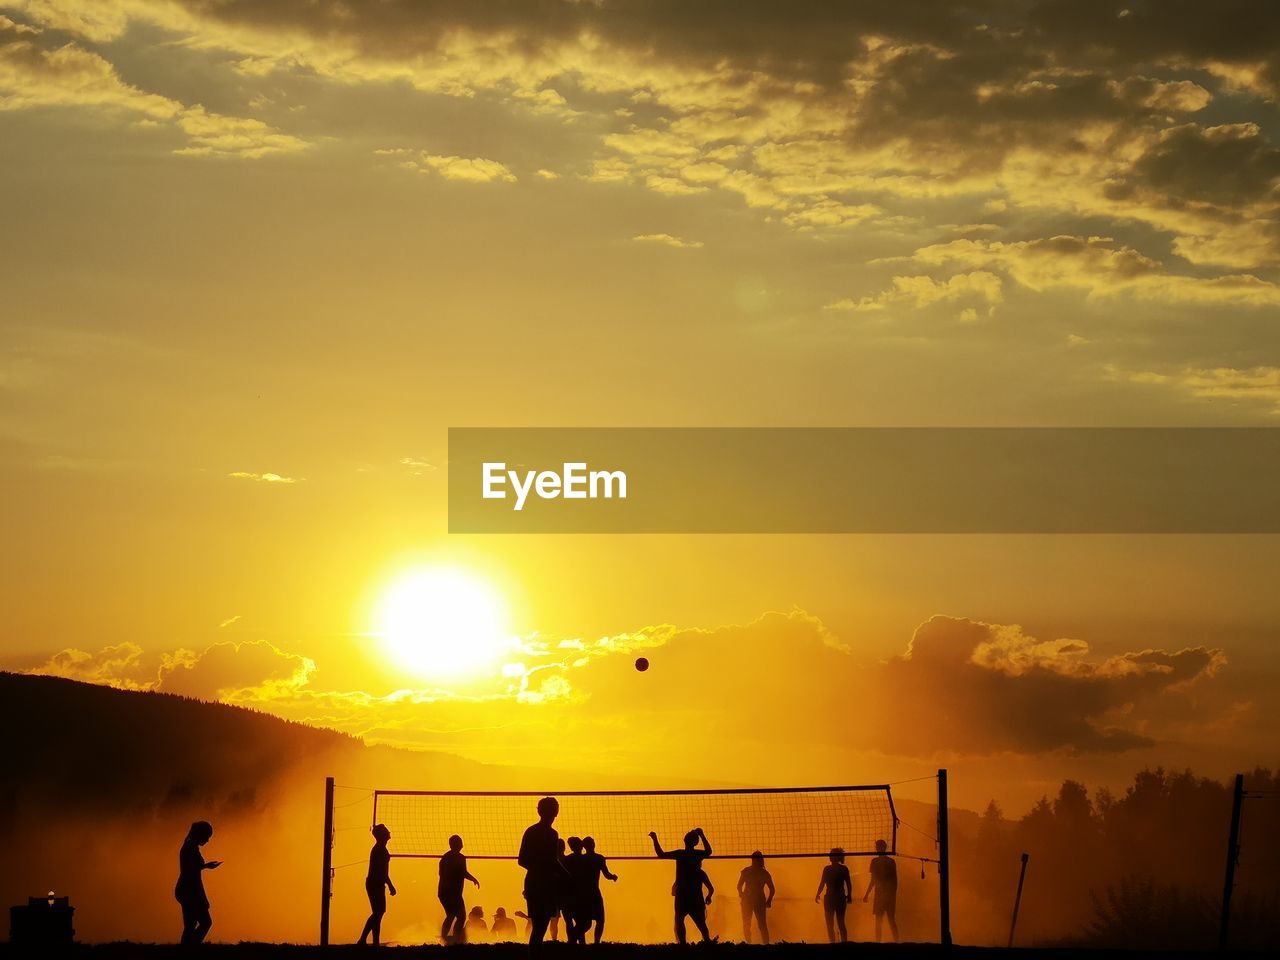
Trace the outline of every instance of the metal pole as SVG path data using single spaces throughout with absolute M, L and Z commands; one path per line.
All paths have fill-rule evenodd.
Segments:
M 329 945 L 329 932 L 330 904 L 332 892 L 332 856 L 333 834 L 334 792 L 334 777 L 327 777 L 325 784 L 324 837 L 322 859 L 322 887 L 320 917 L 320 946 Z
M 938 812 L 937 835 L 939 866 L 940 944 L 948 948 L 952 943 L 950 919 L 949 850 L 948 827 L 947 775 L 947 770 L 943 768 L 938 770 Z
M 1029 853 L 1023 852 L 1021 856 L 1021 864 L 1010 928 L 1007 947 L 1012 948 L 1017 924 L 1029 857 Z
M 1240 852 L 1239 841 L 1242 802 L 1244 794 L 1244 774 L 1236 774 L 1234 785 L 1225 876 L 1219 934 L 1219 949 L 1226 950 L 1228 943 L 1229 924 L 1231 901 L 1235 880 L 1235 871 Z

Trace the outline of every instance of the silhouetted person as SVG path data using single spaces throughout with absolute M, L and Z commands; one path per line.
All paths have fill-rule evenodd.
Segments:
M 469 880 L 479 888 L 479 881 L 467 870 L 466 857 L 461 852 L 463 845 L 461 837 L 455 834 L 449 838 L 449 850 L 440 857 L 439 865 L 438 898 L 445 911 L 445 917 L 441 930 L 441 939 L 447 942 L 455 939 L 465 941 L 466 909 L 463 894 L 464 882 Z
M 585 927 L 589 924 L 584 924 L 581 919 L 588 879 L 586 873 L 587 864 L 583 852 L 583 842 L 581 838 L 575 836 L 568 838 L 567 844 L 570 851 L 569 855 L 565 857 L 563 844 L 561 848 L 561 858 L 568 877 L 568 882 L 563 889 L 560 904 L 566 923 L 567 938 L 569 943 L 585 943 Z
M 601 876 L 611 881 L 617 881 L 619 877 L 609 871 L 606 858 L 596 852 L 595 839 L 589 836 L 583 839 L 584 855 L 583 853 L 585 879 L 582 899 L 579 905 L 579 931 L 581 940 L 585 942 L 586 928 L 594 923 L 593 942 L 599 944 L 602 938 L 605 921 L 605 913 L 603 899 L 600 887 Z
M 495 910 L 494 917 L 490 929 L 493 939 L 498 940 L 509 940 L 514 938 L 516 934 L 516 925 L 512 919 L 508 917 L 504 907 L 499 906 Z M 516 916 L 522 916 L 518 912 Z
M 852 900 L 853 891 L 849 869 L 845 864 L 845 851 L 841 848 L 833 848 L 829 853 L 830 863 L 824 867 L 815 897 L 815 902 L 822 901 L 827 932 L 829 941 L 833 943 L 837 941 L 836 930 L 837 925 L 839 933 L 839 943 L 847 942 L 846 911 L 848 905 Z
M 183 923 L 182 945 L 195 945 L 203 942 L 211 926 L 210 905 L 205 892 L 202 877 L 203 871 L 215 869 L 221 865 L 221 861 L 204 861 L 200 848 L 210 840 L 214 832 L 211 824 L 206 821 L 197 821 L 192 824 L 180 850 L 179 858 L 180 872 L 175 888 L 175 897 L 181 906 Z
M 705 870 L 699 870 L 699 879 L 701 888 L 705 888 L 706 892 L 704 903 L 706 906 L 710 906 L 712 902 L 715 889 Z M 674 898 L 677 890 L 677 885 L 674 881 L 671 888 L 671 893 Z
M 676 876 L 673 888 L 674 900 L 674 927 L 677 941 L 682 944 L 686 943 L 685 917 L 692 919 L 702 936 L 704 943 L 711 940 L 706 921 L 706 907 L 712 898 L 709 893 L 705 900 L 702 895 L 703 880 L 705 876 L 702 866 L 704 860 L 712 855 L 712 849 L 702 829 L 697 827 L 684 836 L 684 849 L 676 851 L 663 851 L 655 832 L 649 832 L 657 857 L 676 861 Z M 700 840 L 703 849 L 697 847 Z
M 365 882 L 365 888 L 369 900 L 371 913 L 365 924 L 359 939 L 359 944 L 364 945 L 371 934 L 374 946 L 380 945 L 380 925 L 387 908 L 386 893 L 396 896 L 396 890 L 389 876 L 389 866 L 390 856 L 387 845 L 392 836 L 385 824 L 377 824 L 371 829 L 376 841 L 370 852 L 368 870 Z
M 559 835 L 552 825 L 559 812 L 559 802 L 553 797 L 544 797 L 537 804 L 539 821 L 527 828 L 522 837 L 518 858 L 518 864 L 526 870 L 525 893 L 530 919 L 530 955 L 538 955 L 548 926 L 559 910 L 558 900 L 562 886 L 568 878 L 560 858 Z
M 876 841 L 877 856 L 872 859 L 870 866 L 870 879 L 863 899 L 865 903 L 874 889 L 873 912 L 875 920 L 875 934 L 877 942 L 881 941 L 882 927 L 882 919 L 887 919 L 895 943 L 900 939 L 896 919 L 897 870 L 895 861 L 886 855 L 887 843 L 882 839 Z
M 559 926 L 559 917 L 558 913 L 550 919 L 547 933 L 550 939 L 554 941 L 558 940 Z M 514 916 L 524 920 L 524 935 L 530 938 L 532 930 L 532 922 L 528 913 L 521 911 L 515 911 Z
M 484 919 L 483 908 L 478 905 L 471 908 L 464 930 L 467 941 L 486 938 L 489 930 Z
M 751 854 L 751 863 L 741 871 L 737 884 L 737 890 L 740 900 L 744 941 L 751 943 L 751 920 L 754 915 L 759 930 L 762 943 L 768 945 L 770 941 L 766 911 L 771 905 L 776 892 L 772 877 L 764 865 L 764 856 L 759 850 Z

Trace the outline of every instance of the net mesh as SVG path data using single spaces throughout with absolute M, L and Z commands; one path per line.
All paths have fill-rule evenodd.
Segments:
M 581 792 L 558 793 L 560 812 L 555 825 L 561 837 L 593 835 L 600 853 L 612 859 L 647 859 L 654 856 L 649 831 L 655 831 L 665 850 L 681 848 L 684 834 L 694 827 L 703 827 L 718 858 L 747 858 L 756 849 L 771 857 L 819 857 L 838 845 L 851 856 L 874 855 L 876 840 L 885 840 L 891 853 L 896 853 L 896 817 L 888 785 L 760 790 Z M 374 791 L 374 823 L 383 822 L 393 834 L 392 854 L 401 857 L 437 857 L 447 849 L 450 834 L 462 836 L 467 856 L 479 859 L 515 859 L 524 829 L 536 820 L 536 803 L 541 793 L 489 793 Z

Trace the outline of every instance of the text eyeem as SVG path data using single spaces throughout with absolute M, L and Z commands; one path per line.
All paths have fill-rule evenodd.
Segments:
M 508 470 L 505 462 L 483 462 L 482 467 L 483 484 L 482 493 L 483 499 L 507 499 L 509 485 L 514 495 L 514 511 L 521 511 L 531 491 L 540 499 L 625 499 L 627 495 L 627 478 L 625 472 L 618 470 L 588 470 L 585 462 L 564 462 L 559 473 L 553 470 L 527 471 Z

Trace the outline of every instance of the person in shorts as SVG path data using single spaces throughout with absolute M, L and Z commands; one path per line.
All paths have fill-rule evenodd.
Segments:
M 695 828 L 684 836 L 684 849 L 675 851 L 663 851 L 655 832 L 649 832 L 657 858 L 674 860 L 676 865 L 676 875 L 674 888 L 674 927 L 677 940 L 680 944 L 686 944 L 685 918 L 691 919 L 699 931 L 705 943 L 712 940 L 706 921 L 706 907 L 710 897 L 704 898 L 702 894 L 704 872 L 701 864 L 712 855 L 712 848 L 702 828 Z
M 460 853 L 464 844 L 461 837 L 455 834 L 449 838 L 449 850 L 440 857 L 438 896 L 446 915 L 441 930 L 441 938 L 444 943 L 465 942 L 465 924 L 468 917 L 463 895 L 464 882 L 469 880 L 479 888 L 479 881 L 468 872 L 465 854 Z

